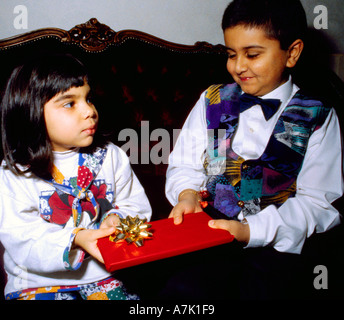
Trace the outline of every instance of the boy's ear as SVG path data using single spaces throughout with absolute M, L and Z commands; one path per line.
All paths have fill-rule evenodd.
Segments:
M 288 51 L 288 56 L 287 65 L 285 65 L 289 68 L 293 68 L 296 64 L 300 57 L 304 47 L 304 43 L 301 39 L 297 39 L 289 46 Z

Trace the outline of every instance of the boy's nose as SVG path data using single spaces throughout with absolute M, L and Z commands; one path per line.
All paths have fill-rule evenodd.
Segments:
M 244 58 L 242 57 L 238 57 L 235 62 L 235 72 L 238 74 L 240 74 L 246 71 L 247 70 L 247 66 Z

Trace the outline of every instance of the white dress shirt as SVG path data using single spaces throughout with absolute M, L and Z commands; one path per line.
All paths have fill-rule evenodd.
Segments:
M 330 204 L 343 194 L 342 156 L 340 128 L 337 116 L 333 108 L 322 127 L 313 133 L 310 138 L 302 167 L 297 179 L 297 188 L 295 197 L 290 198 L 278 208 L 272 204 L 255 215 L 246 216 L 250 229 L 250 240 L 247 247 L 258 247 L 270 245 L 280 252 L 300 253 L 306 238 L 310 236 L 315 232 L 323 232 L 340 223 L 340 213 Z M 205 99 L 205 91 L 190 113 L 179 136 L 173 151 L 169 158 L 169 166 L 167 171 L 166 194 L 172 205 L 176 205 L 178 201 L 178 196 L 181 191 L 189 188 L 197 190 L 205 186 L 207 177 L 203 166 L 204 158 L 204 152 L 207 147 L 207 129 Z M 300 89 L 290 80 L 261 98 L 280 99 L 282 103 L 275 115 L 267 121 L 259 105 L 253 106 L 240 114 L 238 125 L 232 143 L 233 150 L 240 156 L 246 160 L 259 158 L 264 151 L 274 129 L 278 119 L 294 95 Z M 242 219 L 241 213 L 238 219 Z

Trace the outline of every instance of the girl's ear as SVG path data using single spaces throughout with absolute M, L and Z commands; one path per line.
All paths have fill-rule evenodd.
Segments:
M 286 66 L 289 68 L 293 68 L 296 64 L 300 57 L 304 47 L 304 43 L 301 39 L 297 39 L 289 46 L 288 51 L 288 58 Z

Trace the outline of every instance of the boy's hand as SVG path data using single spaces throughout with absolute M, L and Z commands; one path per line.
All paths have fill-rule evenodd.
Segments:
M 103 227 L 99 229 L 84 229 L 79 231 L 76 235 L 74 240 L 74 244 L 79 247 L 86 251 L 92 256 L 102 263 L 104 263 L 104 261 L 97 245 L 98 238 L 99 239 L 108 236 L 109 236 L 114 233 L 116 229 L 114 226 L 110 227 Z
M 191 189 L 186 189 L 181 192 L 179 196 L 177 205 L 173 208 L 169 216 L 169 218 L 173 218 L 174 220 L 174 224 L 178 225 L 178 224 L 182 223 L 184 214 L 194 213 L 203 211 L 203 210 L 199 202 L 201 199 L 200 195 L 195 190 Z
M 244 224 L 238 221 L 230 220 L 218 219 L 220 220 L 210 220 L 209 223 L 209 227 L 216 229 L 221 229 L 226 230 L 232 234 L 238 242 L 248 243 L 250 239 L 250 229 L 248 224 Z
M 203 210 L 198 200 L 186 199 L 184 199 L 179 202 L 172 210 L 169 216 L 169 218 L 173 218 L 174 220 L 174 224 L 178 225 L 178 224 L 182 223 L 183 219 L 183 215 L 186 214 L 198 212 L 204 211 Z

